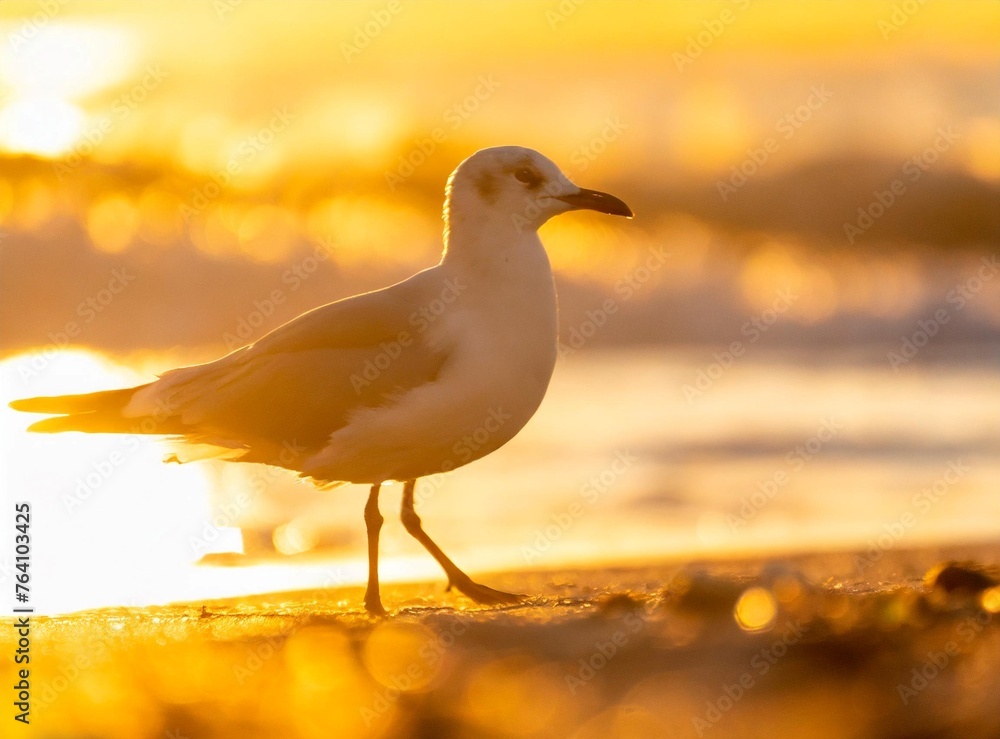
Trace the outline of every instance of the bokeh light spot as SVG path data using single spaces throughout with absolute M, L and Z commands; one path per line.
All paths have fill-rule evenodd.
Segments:
M 278 526 L 274 531 L 272 539 L 276 550 L 282 554 L 287 555 L 299 554 L 310 550 L 317 544 L 318 538 L 313 530 L 294 521 Z
M 991 613 L 1000 613 L 1000 585 L 983 591 L 980 596 L 980 603 L 983 609 Z
M 87 231 L 94 245 L 102 251 L 113 253 L 123 252 L 131 243 L 139 225 L 139 212 L 130 199 L 123 195 L 115 194 L 97 201 L 90 209 L 87 215 Z
M 406 693 L 423 691 L 430 685 L 440 668 L 440 652 L 433 648 L 438 638 L 433 631 L 419 624 L 406 622 L 391 622 L 379 625 L 366 641 L 363 657 L 365 665 L 372 677 L 382 685 Z
M 777 604 L 772 594 L 768 590 L 758 587 L 754 587 L 745 591 L 740 597 L 735 607 L 734 616 L 737 623 L 743 630 L 753 632 L 766 630 L 773 626 L 777 613 Z

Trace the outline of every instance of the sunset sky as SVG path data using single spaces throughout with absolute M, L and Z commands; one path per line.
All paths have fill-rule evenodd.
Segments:
M 641 160 L 712 173 L 723 169 L 805 100 L 812 85 L 826 85 L 837 98 L 835 113 L 818 122 L 782 165 L 851 148 L 901 156 L 953 114 L 970 126 L 958 165 L 990 178 L 1000 177 L 996 92 L 990 84 L 1000 65 L 1000 11 L 993 2 L 929 3 L 908 16 L 895 2 L 798 3 L 773 0 L 690 3 L 445 3 L 300 4 L 293 11 L 281 3 L 208 1 L 172 3 L 75 3 L 23 19 L 23 2 L 0 6 L 3 113 L 0 143 L 6 151 L 55 158 L 76 153 L 103 163 L 166 164 L 196 174 L 210 174 L 238 153 L 239 145 L 268 123 L 275 109 L 289 111 L 294 128 L 246 166 L 233 186 L 242 190 L 261 186 L 278 172 L 314 170 L 335 178 L 334 166 L 378 177 L 437 127 L 445 128 L 444 148 L 452 152 L 512 137 L 567 158 L 601 132 L 607 118 L 622 124 L 613 157 L 598 157 L 593 167 L 603 174 L 622 173 Z M 430 170 L 447 169 L 451 163 L 439 160 Z M 83 142 L 95 139 L 92 154 Z

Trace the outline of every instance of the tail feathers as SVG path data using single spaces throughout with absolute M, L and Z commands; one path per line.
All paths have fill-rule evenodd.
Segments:
M 69 414 L 119 411 L 126 406 L 134 393 L 146 385 L 136 387 L 83 394 L 30 398 L 12 401 L 9 405 L 12 409 L 25 412 L 53 414 Z
M 28 427 L 27 431 L 41 433 L 56 433 L 70 431 L 75 431 L 91 433 L 124 433 L 128 431 L 128 424 L 130 419 L 100 415 L 96 413 L 83 413 L 49 418 L 34 423 Z M 134 424 L 135 419 L 131 419 Z
M 29 398 L 11 402 L 10 407 L 19 411 L 38 413 L 61 414 L 54 417 L 40 420 L 28 427 L 28 431 L 42 433 L 56 433 L 70 431 L 93 433 L 130 433 L 161 434 L 178 433 L 178 419 L 154 419 L 150 417 L 124 417 L 121 412 L 128 404 L 135 392 L 145 386 L 139 387 L 97 392 L 88 394 Z

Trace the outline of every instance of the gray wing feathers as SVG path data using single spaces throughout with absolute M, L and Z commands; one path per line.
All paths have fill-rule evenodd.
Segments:
M 257 342 L 209 364 L 173 370 L 138 394 L 132 413 L 149 414 L 153 405 L 170 415 L 179 417 L 193 439 L 214 438 L 249 450 L 246 458 L 262 461 L 288 443 L 312 449 L 323 445 L 331 433 L 345 425 L 356 408 L 386 405 L 403 392 L 435 380 L 447 357 L 445 352 L 433 351 L 420 342 L 410 322 L 424 295 L 433 294 L 439 277 L 431 269 L 386 289 L 342 300 L 310 311 L 268 334 Z M 402 331 L 409 340 L 400 341 Z
M 305 350 L 321 348 L 361 347 L 397 339 L 400 332 L 413 330 L 410 319 L 420 307 L 423 286 L 434 283 L 436 271 L 432 268 L 421 272 L 405 281 L 380 290 L 355 296 L 322 306 L 307 312 L 267 334 L 250 347 L 249 355 Z
M 211 392 L 200 394 L 194 402 L 188 401 L 181 414 L 184 423 L 221 437 L 281 444 L 286 441 L 310 447 L 322 445 L 332 432 L 346 424 L 352 411 L 360 407 L 372 407 L 388 404 L 397 394 L 434 380 L 445 358 L 412 344 L 403 348 L 394 360 L 377 348 L 365 347 L 350 349 L 314 349 L 265 355 L 251 359 L 220 382 L 214 382 Z

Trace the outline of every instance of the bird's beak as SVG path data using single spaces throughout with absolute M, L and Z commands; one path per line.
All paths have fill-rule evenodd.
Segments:
M 553 197 L 568 204 L 574 209 L 588 209 L 607 214 L 623 216 L 631 219 L 634 215 L 628 205 L 621 200 L 609 194 L 595 190 L 580 188 L 576 193 L 565 195 L 558 195 Z

